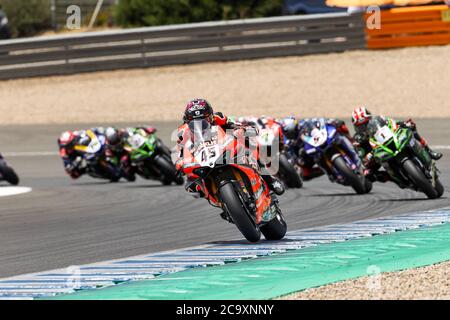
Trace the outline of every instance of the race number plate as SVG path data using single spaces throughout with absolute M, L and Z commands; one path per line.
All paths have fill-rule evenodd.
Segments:
M 219 146 L 215 145 L 214 146 L 204 147 L 198 149 L 194 156 L 197 162 L 202 166 L 206 166 L 213 167 L 215 164 L 220 155 L 219 150 Z
M 128 142 L 133 149 L 137 149 L 141 147 L 145 142 L 145 138 L 142 136 L 138 134 L 134 134 L 134 135 L 128 138 Z
M 96 153 L 100 150 L 102 146 L 102 141 L 104 144 L 102 137 L 97 137 L 93 139 L 92 140 L 89 144 L 86 149 L 87 153 L 92 153 L 92 154 Z
M 394 135 L 392 131 L 388 126 L 384 126 L 377 131 L 374 136 L 377 141 L 379 144 L 383 144 L 391 139 L 393 136 Z

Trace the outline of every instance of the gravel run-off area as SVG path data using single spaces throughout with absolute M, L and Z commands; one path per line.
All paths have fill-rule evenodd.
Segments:
M 450 261 L 442 263 L 404 271 L 383 273 L 340 282 L 316 288 L 309 289 L 304 291 L 283 297 L 282 299 L 291 300 L 395 300 L 399 299 L 403 300 L 420 299 L 450 299 Z
M 181 119 L 181 114 L 187 101 L 195 97 L 206 97 L 217 110 L 232 115 L 270 115 L 279 116 L 296 115 L 301 117 L 316 116 L 342 117 L 349 118 L 354 106 L 367 105 L 373 112 L 399 117 L 450 117 L 450 46 L 437 46 L 380 51 L 352 51 L 340 53 L 219 63 L 213 63 L 94 73 L 77 75 L 0 81 L 1 115 L 0 124 L 25 124 L 152 121 Z

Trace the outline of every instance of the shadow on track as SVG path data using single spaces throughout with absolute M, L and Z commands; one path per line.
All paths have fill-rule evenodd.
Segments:
M 442 197 L 438 199 L 431 199 L 427 198 L 423 197 L 425 198 L 416 198 L 398 199 L 380 199 L 377 201 L 384 202 L 407 202 L 424 201 L 436 201 L 448 199 L 446 197 Z
M 371 195 L 369 194 L 360 195 L 353 192 L 354 193 L 341 193 L 323 194 L 305 195 L 304 197 L 331 197 L 348 196 L 355 196 L 362 197 L 360 196 Z
M 142 189 L 149 188 L 147 189 L 158 188 L 165 188 L 178 187 L 180 186 L 170 185 L 157 184 L 151 185 L 144 185 L 130 184 L 126 186 L 128 187 L 126 188 L 133 188 L 137 189 L 142 188 Z

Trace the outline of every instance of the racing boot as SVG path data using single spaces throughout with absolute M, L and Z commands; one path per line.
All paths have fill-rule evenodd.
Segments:
M 430 149 L 429 146 L 424 147 L 429 154 L 432 159 L 436 161 L 442 158 L 443 154 L 439 152 L 436 152 Z
M 443 154 L 438 152 L 432 151 L 427 142 L 424 138 L 421 138 L 419 134 L 416 131 L 415 135 L 416 139 L 418 139 L 421 144 L 425 149 L 428 153 L 432 159 L 436 161 L 442 158 Z
M 201 188 L 196 182 L 189 179 L 187 179 L 185 184 L 185 188 L 188 193 L 192 196 L 197 199 L 205 197 L 205 195 L 201 189 Z
M 273 191 L 276 195 L 280 195 L 284 194 L 285 190 L 285 188 L 282 182 L 277 178 L 271 175 L 262 175 L 263 178 L 269 187 L 270 190 Z

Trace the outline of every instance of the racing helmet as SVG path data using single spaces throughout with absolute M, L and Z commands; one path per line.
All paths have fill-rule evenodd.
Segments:
M 107 143 L 112 146 L 116 146 L 120 144 L 121 142 L 119 131 L 112 127 L 108 127 L 105 131 L 105 135 Z
M 77 135 L 72 131 L 64 131 L 60 136 L 58 140 L 58 143 L 60 147 L 68 147 L 74 145 Z
M 282 128 L 283 132 L 284 135 L 289 139 L 295 139 L 297 136 L 298 130 L 298 122 L 296 118 L 294 117 L 287 117 L 280 120 L 280 124 Z
M 359 107 L 355 109 L 352 114 L 352 122 L 355 127 L 358 127 L 362 125 L 366 124 L 371 120 L 372 116 L 371 112 L 366 108 L 364 107 Z
M 188 123 L 193 120 L 205 120 L 210 123 L 213 123 L 214 119 L 214 112 L 209 102 L 204 99 L 194 99 L 189 102 L 186 106 L 183 119 L 184 123 Z

